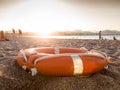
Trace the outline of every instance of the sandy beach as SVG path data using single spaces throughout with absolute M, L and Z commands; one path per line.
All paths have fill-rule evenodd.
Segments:
M 21 38 L 17 37 L 13 38 L 14 37 L 10 38 L 9 37 L 10 41 L 0 41 L 0 90 L 120 90 L 120 41 L 118 40 L 95 40 L 67 39 L 44 39 L 28 37 Z M 113 59 L 108 64 L 109 68 L 96 73 L 88 77 L 79 76 L 65 77 L 61 77 L 47 76 L 38 74 L 35 76 L 34 77 L 29 73 L 25 71 L 17 64 L 16 60 L 19 50 L 24 49 L 30 48 L 34 48 L 37 47 L 70 47 L 77 48 L 84 47 L 88 49 L 88 50 L 93 49 L 98 50 L 104 52 Z

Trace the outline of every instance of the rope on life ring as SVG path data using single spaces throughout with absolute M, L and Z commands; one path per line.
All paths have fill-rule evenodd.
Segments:
M 25 53 L 24 54 L 23 50 L 20 50 L 20 54 L 21 54 L 27 63 L 28 60 Z M 24 65 L 21 67 L 25 70 L 28 68 L 26 67 L 28 66 Z

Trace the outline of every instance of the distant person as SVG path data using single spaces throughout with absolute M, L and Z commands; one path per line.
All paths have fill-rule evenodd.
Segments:
M 101 34 L 102 31 L 99 31 L 99 39 L 102 39 Z
M 113 40 L 117 40 L 115 36 L 113 36 Z
M 16 30 L 12 29 L 13 34 L 15 35 L 15 31 Z
M 0 32 L 1 40 L 4 41 L 9 41 L 9 39 L 7 39 L 3 30 L 1 31 Z
M 16 35 L 15 35 L 16 33 L 15 29 L 12 29 L 13 37 L 14 39 Z
M 20 37 L 19 40 L 22 40 L 21 35 L 22 37 L 22 30 L 20 29 L 18 29 L 19 37 Z
M 22 36 L 22 30 L 20 28 L 18 31 L 20 36 Z

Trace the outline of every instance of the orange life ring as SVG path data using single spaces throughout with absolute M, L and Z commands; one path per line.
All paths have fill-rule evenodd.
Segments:
M 37 51 L 37 53 L 35 53 L 30 54 L 29 52 L 26 53 L 27 57 L 23 54 L 19 54 L 17 60 L 18 64 L 24 68 L 26 69 L 27 68 L 23 66 L 27 66 L 28 69 L 31 70 L 33 77 L 37 72 L 46 75 L 62 76 L 66 76 L 79 75 L 87 75 L 92 74 L 99 71 L 103 69 L 107 66 L 107 58 L 106 54 L 103 53 L 98 51 L 88 51 L 85 49 L 81 51 L 81 49 L 78 53 L 78 50 L 73 52 L 72 51 L 70 52 L 68 51 L 63 53 L 63 52 L 59 54 L 54 54 L 53 52 L 49 54 L 44 52 L 40 52 L 39 53 L 40 49 L 39 50 L 34 49 L 33 51 L 35 50 L 35 52 Z M 25 58 L 29 58 L 28 59 L 26 63 Z M 72 48 L 72 49 L 77 50 L 73 48 Z M 26 50 L 29 51 L 29 49 Z M 71 48 L 69 49 L 71 50 Z M 26 51 L 25 49 L 24 51 Z
M 24 69 L 29 68 L 27 69 L 32 69 L 29 67 L 34 67 L 32 65 L 34 64 L 30 63 L 34 61 L 34 58 L 36 58 L 48 55 L 53 54 L 69 53 L 84 53 L 88 51 L 86 48 L 82 47 L 78 49 L 79 48 L 74 48 L 60 47 L 61 48 L 55 47 L 56 48 L 52 47 L 42 47 L 38 48 L 33 48 L 22 50 L 21 49 L 18 55 L 17 60 L 18 64 L 24 68 Z

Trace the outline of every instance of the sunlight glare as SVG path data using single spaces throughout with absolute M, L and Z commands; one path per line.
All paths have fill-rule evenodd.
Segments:
M 53 31 L 48 28 L 49 29 L 43 29 L 39 31 L 35 31 L 38 35 L 45 36 L 49 36 Z

